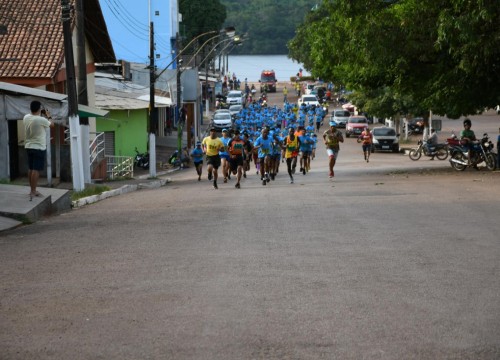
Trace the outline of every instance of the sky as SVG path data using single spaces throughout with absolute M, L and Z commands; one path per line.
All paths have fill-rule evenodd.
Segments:
M 170 31 L 170 1 L 166 0 L 99 0 L 99 1 L 113 46 L 117 60 L 123 60 L 140 63 L 149 64 L 149 19 L 148 12 L 150 3 L 152 15 L 151 19 L 154 23 L 156 50 L 155 62 L 158 68 L 162 68 L 169 64 L 171 59 Z M 159 11 L 159 15 L 155 15 L 155 11 Z

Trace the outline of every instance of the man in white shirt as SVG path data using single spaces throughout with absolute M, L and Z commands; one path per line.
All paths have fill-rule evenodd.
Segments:
M 39 176 L 39 172 L 43 170 L 45 165 L 46 150 L 47 146 L 46 139 L 46 129 L 54 126 L 54 123 L 50 121 L 52 119 L 49 112 L 43 108 L 41 103 L 35 100 L 31 102 L 30 107 L 31 113 L 24 116 L 23 121 L 25 129 L 25 148 L 27 153 L 28 163 L 28 176 L 30 187 L 30 198 L 37 196 L 41 196 L 43 195 L 36 190 Z

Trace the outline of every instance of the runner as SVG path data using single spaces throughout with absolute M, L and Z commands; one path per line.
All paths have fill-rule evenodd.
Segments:
M 300 163 L 300 169 L 304 176 L 310 169 L 310 157 L 312 152 L 312 148 L 313 140 L 306 134 L 308 133 L 303 132 L 299 137 L 300 145 L 299 149 L 300 149 L 301 156 Z
M 223 129 L 222 132 L 222 138 L 220 138 L 223 143 L 224 147 L 219 153 L 221 160 L 222 169 L 222 173 L 224 177 L 224 183 L 227 183 L 228 178 L 230 178 L 229 165 L 229 154 L 227 151 L 227 146 L 229 142 L 231 139 L 229 135 L 229 133 L 227 129 Z
M 243 134 L 243 138 L 245 142 L 245 146 L 244 159 L 243 173 L 243 177 L 246 178 L 247 176 L 246 172 L 251 170 L 250 169 L 250 162 L 252 161 L 253 147 L 252 141 L 250 139 L 248 132 L 244 132 Z
M 326 146 L 327 153 L 329 157 L 329 177 L 332 178 L 334 177 L 334 168 L 338 154 L 340 146 L 339 145 L 340 142 L 344 143 L 344 139 L 342 133 L 336 128 L 338 124 L 334 121 L 329 122 L 330 129 L 326 130 L 323 134 L 324 143 Z
M 219 153 L 220 150 L 224 149 L 224 145 L 221 139 L 217 137 L 216 129 L 211 127 L 210 131 L 210 135 L 204 138 L 202 143 L 203 151 L 206 155 L 208 178 L 209 182 L 213 179 L 213 188 L 218 189 L 217 183 L 218 175 L 218 169 L 221 164 L 221 159 Z
M 268 136 L 269 132 L 268 128 L 264 128 L 260 137 L 256 139 L 254 146 L 254 150 L 258 150 L 258 157 L 260 165 L 260 170 L 262 185 L 266 185 L 270 180 L 269 173 L 270 159 L 270 155 L 272 151 L 273 147 L 273 140 Z
M 203 158 L 203 150 L 201 147 L 201 143 L 202 142 L 198 141 L 195 148 L 193 149 L 191 153 L 191 157 L 193 158 L 193 162 L 195 166 L 196 171 L 198 175 L 198 181 L 202 180 L 201 179 L 202 174 Z
M 235 185 L 236 188 L 240 189 L 240 182 L 243 170 L 244 158 L 246 151 L 245 147 L 246 141 L 241 138 L 239 130 L 235 130 L 233 138 L 229 141 L 228 146 L 228 150 L 230 158 L 229 161 L 230 169 L 233 174 L 237 176 L 237 182 Z
M 364 154 L 364 158 L 366 162 L 369 162 L 370 152 L 371 154 L 372 140 L 373 136 L 368 126 L 366 126 L 363 131 L 360 135 L 357 140 L 358 143 L 362 143 L 362 150 Z
M 287 165 L 287 169 L 290 179 L 290 184 L 293 184 L 294 182 L 293 174 L 295 171 L 300 144 L 299 138 L 295 135 L 293 127 L 290 127 L 288 136 L 284 139 L 282 148 L 285 150 L 285 157 Z
M 275 178 L 279 171 L 279 167 L 281 156 L 281 150 L 282 152 L 281 145 L 283 139 L 281 139 L 278 132 L 277 131 L 273 133 L 273 148 L 271 156 L 270 167 L 270 172 L 271 180 L 275 181 Z

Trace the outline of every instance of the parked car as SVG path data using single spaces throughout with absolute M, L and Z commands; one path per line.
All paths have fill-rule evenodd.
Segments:
M 331 120 L 336 122 L 337 123 L 339 128 L 345 128 L 349 118 L 351 115 L 349 111 L 340 108 L 336 108 L 335 110 L 334 108 L 331 118 Z
M 305 103 L 307 105 L 311 105 L 318 106 L 320 105 L 318 99 L 315 95 L 302 95 L 300 99 L 298 101 L 298 106 L 300 107 L 302 103 Z
M 212 120 L 212 126 L 218 130 L 219 131 L 220 131 L 225 128 L 229 130 L 233 128 L 233 119 L 229 110 L 225 109 L 215 110 Z
M 245 102 L 245 97 L 242 91 L 236 90 L 231 90 L 233 91 L 229 91 L 226 97 L 226 102 L 229 106 L 234 105 L 241 105 L 243 106 Z
M 399 152 L 399 134 L 397 134 L 395 129 L 390 127 L 383 126 L 381 127 L 376 127 L 372 129 L 373 140 L 372 143 L 372 151 L 378 150 L 387 151 Z
M 368 125 L 368 121 L 366 117 L 364 116 L 357 116 L 351 115 L 348 120 L 346 127 L 346 137 L 350 137 L 352 135 L 356 135 L 354 136 L 360 135 L 364 128 L 369 126 Z
M 243 108 L 243 106 L 238 104 L 236 105 L 232 105 L 229 107 L 229 111 L 230 111 L 233 118 L 235 118 Z

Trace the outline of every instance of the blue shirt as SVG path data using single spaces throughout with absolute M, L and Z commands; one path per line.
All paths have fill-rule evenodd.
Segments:
M 192 150 L 191 155 L 193 159 L 193 162 L 202 162 L 203 160 L 203 150 L 200 148 L 202 147 L 196 147 L 196 148 Z
M 254 147 L 260 146 L 258 149 L 258 157 L 263 159 L 266 155 L 270 155 L 272 152 L 273 144 L 273 140 L 268 135 L 268 139 L 264 139 L 261 135 L 255 142 Z

